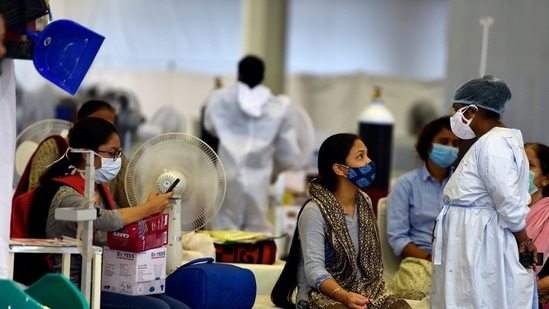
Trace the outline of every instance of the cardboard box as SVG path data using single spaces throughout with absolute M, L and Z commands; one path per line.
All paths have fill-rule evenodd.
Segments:
M 140 252 L 151 249 L 160 247 L 166 245 L 168 241 L 168 227 L 169 217 L 167 213 L 161 213 L 132 224 L 130 224 L 117 231 L 107 233 L 107 243 L 109 248 L 111 249 L 136 252 Z
M 167 249 L 162 247 L 141 252 L 133 252 L 109 249 L 105 248 L 103 252 L 102 281 L 102 290 L 130 295 L 144 295 L 164 293 L 165 289 L 166 271 L 166 261 Z

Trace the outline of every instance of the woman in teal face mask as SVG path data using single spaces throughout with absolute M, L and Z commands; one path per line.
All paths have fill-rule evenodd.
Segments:
M 546 263 L 549 253 L 549 156 L 549 147 L 543 144 L 537 143 L 526 143 L 524 147 L 529 163 L 530 176 L 529 193 L 531 194 L 530 211 L 526 217 L 526 230 L 528 234 L 533 240 L 539 252 L 544 252 L 543 266 L 536 269 L 538 277 L 537 285 L 539 297 L 540 308 L 549 308 L 549 263 Z
M 406 298 L 419 300 L 428 295 L 430 290 L 431 256 L 431 241 L 434 222 L 442 207 L 442 195 L 443 189 L 453 171 L 452 165 L 456 159 L 458 154 L 459 138 L 451 131 L 449 115 L 434 120 L 427 124 L 418 135 L 416 146 L 416 150 L 419 157 L 423 162 L 422 166 L 403 175 L 393 185 L 387 198 L 387 228 L 388 240 L 395 254 L 404 258 L 392 281 L 387 284 L 389 288 Z

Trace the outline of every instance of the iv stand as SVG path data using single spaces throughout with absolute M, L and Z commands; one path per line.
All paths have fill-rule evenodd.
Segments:
M 80 252 L 82 256 L 81 293 L 82 292 L 88 304 L 91 305 L 92 269 L 93 243 L 93 222 L 97 217 L 97 212 L 94 206 L 95 202 L 94 194 L 95 190 L 95 178 L 94 155 L 93 151 L 86 149 L 73 149 L 72 152 L 79 153 L 86 153 L 87 157 L 87 161 L 85 173 L 85 196 L 89 201 L 78 208 L 59 208 L 55 210 L 55 220 L 73 221 L 78 222 L 78 231 L 82 231 L 80 235 L 76 235 L 78 245 L 81 249 Z
M 480 77 L 484 76 L 486 72 L 486 61 L 487 55 L 488 41 L 489 29 L 491 25 L 492 25 L 494 20 L 491 16 L 483 16 L 485 17 L 481 17 L 479 21 L 483 28 L 482 44 L 481 55 L 481 59 L 480 63 L 479 72 Z

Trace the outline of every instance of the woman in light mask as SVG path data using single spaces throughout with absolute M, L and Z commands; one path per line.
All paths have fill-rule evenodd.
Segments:
M 370 199 L 361 189 L 367 188 L 375 178 L 375 165 L 369 157 L 364 143 L 357 135 L 344 133 L 330 136 L 321 145 L 318 156 L 318 176 L 309 183 L 308 192 L 311 199 L 302 207 L 286 264 L 271 294 L 271 298 L 276 306 L 287 309 L 292 308 L 308 309 L 321 308 L 371 308 L 388 309 L 411 308 L 406 301 L 391 294 L 385 287 L 378 230 Z M 293 303 L 294 290 L 297 286 L 297 304 Z
M 468 150 L 453 173 L 443 191 L 443 207 L 435 223 L 432 259 L 431 308 L 530 308 L 537 307 L 537 294 L 535 288 L 535 274 L 533 270 L 536 259 L 537 248 L 526 231 L 526 217 L 530 200 L 528 189 L 529 170 L 521 130 L 505 127 L 500 118 L 511 97 L 511 91 L 505 82 L 491 75 L 467 81 L 457 89 L 452 100 L 455 113 L 451 118 L 451 130 L 461 139 L 479 138 Z M 519 253 L 532 253 L 532 259 L 523 265 L 519 260 Z
M 449 115 L 434 120 L 423 127 L 417 138 L 416 149 L 418 156 L 423 162 L 422 166 L 403 175 L 394 183 L 387 198 L 387 232 L 388 240 L 395 254 L 404 258 L 392 281 L 388 283 L 388 287 L 398 294 L 406 298 L 419 300 L 430 294 L 431 267 L 432 233 L 435 220 L 442 207 L 442 191 L 453 171 L 452 165 L 458 156 L 459 138 L 451 131 Z
M 88 117 L 76 122 L 70 133 L 67 152 L 47 169 L 40 179 L 40 185 L 35 193 L 29 215 L 29 224 L 31 237 L 48 238 L 61 238 L 65 236 L 76 238 L 77 228 L 77 222 L 55 220 L 55 209 L 66 207 L 80 207 L 88 202 L 88 198 L 84 197 L 85 179 L 85 173 L 87 161 L 87 153 L 76 151 L 83 149 L 93 151 L 95 171 L 95 206 L 98 210 L 98 215 L 93 224 L 94 230 L 93 245 L 103 246 L 107 244 L 106 235 L 108 231 L 116 231 L 127 225 L 163 211 L 168 207 L 169 199 L 174 193 L 160 194 L 157 190 L 151 193 L 146 203 L 132 207 L 118 209 L 106 184 L 118 175 L 121 165 L 121 151 L 119 135 L 113 124 L 101 118 L 93 117 Z M 189 308 L 182 303 L 163 294 L 157 294 L 149 296 L 133 296 L 101 291 L 101 308 L 163 308 L 167 309 L 182 308 Z M 80 283 L 81 256 L 77 255 L 71 255 L 71 281 L 79 287 Z M 61 257 L 54 254 L 53 258 L 55 271 L 61 271 Z M 42 205 L 49 205 L 49 207 L 37 207 L 36 201 Z
M 529 191 L 531 195 L 530 211 L 526 217 L 526 230 L 528 234 L 533 240 L 539 252 L 543 252 L 543 267 L 537 267 L 538 279 L 537 285 L 539 296 L 539 300 L 540 308 L 544 308 L 549 307 L 549 263 L 546 263 L 549 253 L 549 156 L 549 147 L 543 144 L 537 143 L 527 143 L 524 148 L 528 158 L 530 169 L 530 180 Z
M 529 192 L 531 196 L 531 200 L 530 204 L 531 208 L 539 201 L 549 196 L 549 147 L 540 143 L 526 143 L 524 146 L 529 163 Z

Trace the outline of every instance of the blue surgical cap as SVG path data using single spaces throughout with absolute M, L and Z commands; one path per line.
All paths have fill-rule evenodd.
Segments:
M 469 105 L 474 105 L 487 110 L 490 110 L 499 114 L 503 113 L 507 104 L 511 98 L 511 91 L 504 81 L 490 75 L 485 75 L 484 77 L 473 79 L 461 85 L 456 91 L 453 98 L 453 103 L 459 103 Z

